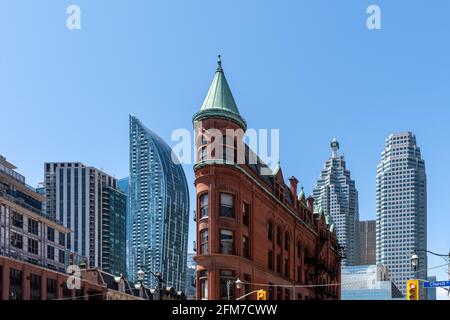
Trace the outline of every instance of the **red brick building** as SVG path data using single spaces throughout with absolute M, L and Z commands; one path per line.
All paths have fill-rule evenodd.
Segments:
M 140 299 L 135 293 L 133 288 L 127 280 L 122 278 L 116 283 L 113 275 L 103 272 L 97 268 L 93 269 L 82 269 L 79 277 L 80 285 L 78 289 L 72 289 L 68 287 L 67 282 L 70 275 L 32 264 L 2 256 L 0 256 L 0 300 L 133 300 Z
M 247 129 L 245 120 L 241 117 L 224 74 L 219 56 L 218 66 L 211 86 L 200 111 L 195 114 L 193 120 L 196 131 L 197 162 L 194 168 L 197 199 L 196 221 L 197 225 L 196 260 L 197 265 L 196 280 L 197 299 L 219 299 L 236 298 L 257 289 L 267 289 L 269 299 L 283 300 L 340 299 L 340 252 L 334 228 L 323 214 L 314 212 L 314 198 L 306 198 L 303 190 L 298 194 L 296 177 L 289 178 L 290 184 L 286 185 L 280 165 L 268 175 L 261 170 L 271 170 L 242 141 L 243 133 Z M 223 137 L 224 144 L 221 148 L 212 147 L 218 136 L 217 129 Z M 227 129 L 237 130 L 234 137 L 228 136 Z M 246 162 L 241 164 L 238 160 L 242 151 Z M 237 279 L 244 282 L 240 289 L 236 284 Z M 257 159 L 254 164 L 248 159 Z M 249 299 L 255 299 L 255 295 L 250 295 Z

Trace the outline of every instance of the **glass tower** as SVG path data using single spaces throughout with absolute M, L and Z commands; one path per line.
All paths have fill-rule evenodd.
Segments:
M 126 177 L 119 180 L 118 181 L 118 187 L 126 196 L 126 205 L 125 203 L 126 209 L 125 208 L 126 215 L 125 213 L 126 219 L 125 233 L 126 245 L 126 269 L 127 277 L 130 273 L 130 265 L 129 267 L 130 259 L 130 243 L 131 235 L 130 230 L 132 229 L 131 226 L 131 222 L 129 206 L 130 206 L 129 199 L 130 201 L 129 188 L 129 177 Z
M 178 290 L 185 290 L 189 211 L 189 196 L 186 178 L 181 165 L 176 163 L 172 159 L 172 150 L 161 138 L 142 124 L 135 116 L 130 115 L 130 181 L 129 185 L 131 228 L 129 275 L 132 279 L 136 278 L 137 272 L 141 267 L 145 274 L 144 284 L 154 288 L 157 282 L 152 273 L 161 272 L 165 287 L 171 286 Z
M 103 270 L 115 275 L 125 274 L 126 270 L 126 215 L 126 196 L 122 191 L 109 187 L 105 187 L 102 191 L 102 195 L 103 211 L 101 224 L 102 232 L 102 249 L 101 253 L 102 265 Z
M 377 263 L 381 263 L 388 267 L 392 279 L 403 293 L 405 293 L 407 279 L 419 278 L 427 279 L 427 261 L 426 254 L 422 250 L 427 249 L 427 235 L 426 230 L 427 202 L 425 164 L 421 157 L 420 149 L 417 145 L 415 135 L 409 131 L 395 134 L 391 134 L 385 143 L 385 148 L 381 155 L 381 162 L 377 167 L 376 190 L 376 257 Z M 410 259 L 415 250 L 420 250 L 416 253 L 419 257 L 419 271 L 412 270 Z
M 125 273 L 125 256 L 126 252 L 125 237 L 126 205 L 125 207 L 126 195 L 119 190 L 116 178 L 97 169 L 78 162 L 54 162 L 44 164 L 45 180 L 46 214 L 61 221 L 64 226 L 72 230 L 67 240 L 67 248 L 75 253 L 88 258 L 89 267 L 100 267 L 103 271 L 116 274 Z
M 387 268 L 382 265 L 363 265 L 359 266 L 351 266 L 343 267 L 341 271 L 341 300 L 403 300 L 404 298 L 400 291 L 391 280 L 390 282 Z
M 360 248 L 359 241 L 359 218 L 358 195 L 354 180 L 350 178 L 350 171 L 346 169 L 346 164 L 343 156 L 338 154 L 339 145 L 338 140 L 334 139 L 331 141 L 332 157 L 326 161 L 318 181 L 313 192 L 313 196 L 318 210 L 331 217 L 331 222 L 335 225 L 337 237 L 340 245 L 344 248 L 345 259 L 342 262 L 343 265 L 355 265 L 359 264 L 359 252 Z

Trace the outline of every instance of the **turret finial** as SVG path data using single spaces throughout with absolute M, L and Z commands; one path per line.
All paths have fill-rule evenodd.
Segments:
M 218 54 L 217 62 L 218 66 L 218 69 L 221 69 L 222 59 L 221 61 L 221 56 L 222 55 Z

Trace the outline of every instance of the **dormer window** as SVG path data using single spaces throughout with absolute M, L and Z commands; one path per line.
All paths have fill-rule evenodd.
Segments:
M 274 183 L 274 191 L 275 197 L 282 201 L 283 202 L 285 201 L 284 194 L 284 189 L 276 180 Z

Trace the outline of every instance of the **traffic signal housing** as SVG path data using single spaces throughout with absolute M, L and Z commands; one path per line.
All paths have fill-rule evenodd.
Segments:
M 267 294 L 266 290 L 260 289 L 262 290 L 258 290 L 257 293 L 257 300 L 267 300 Z
M 406 296 L 407 300 L 419 300 L 419 280 L 409 280 L 407 281 Z

